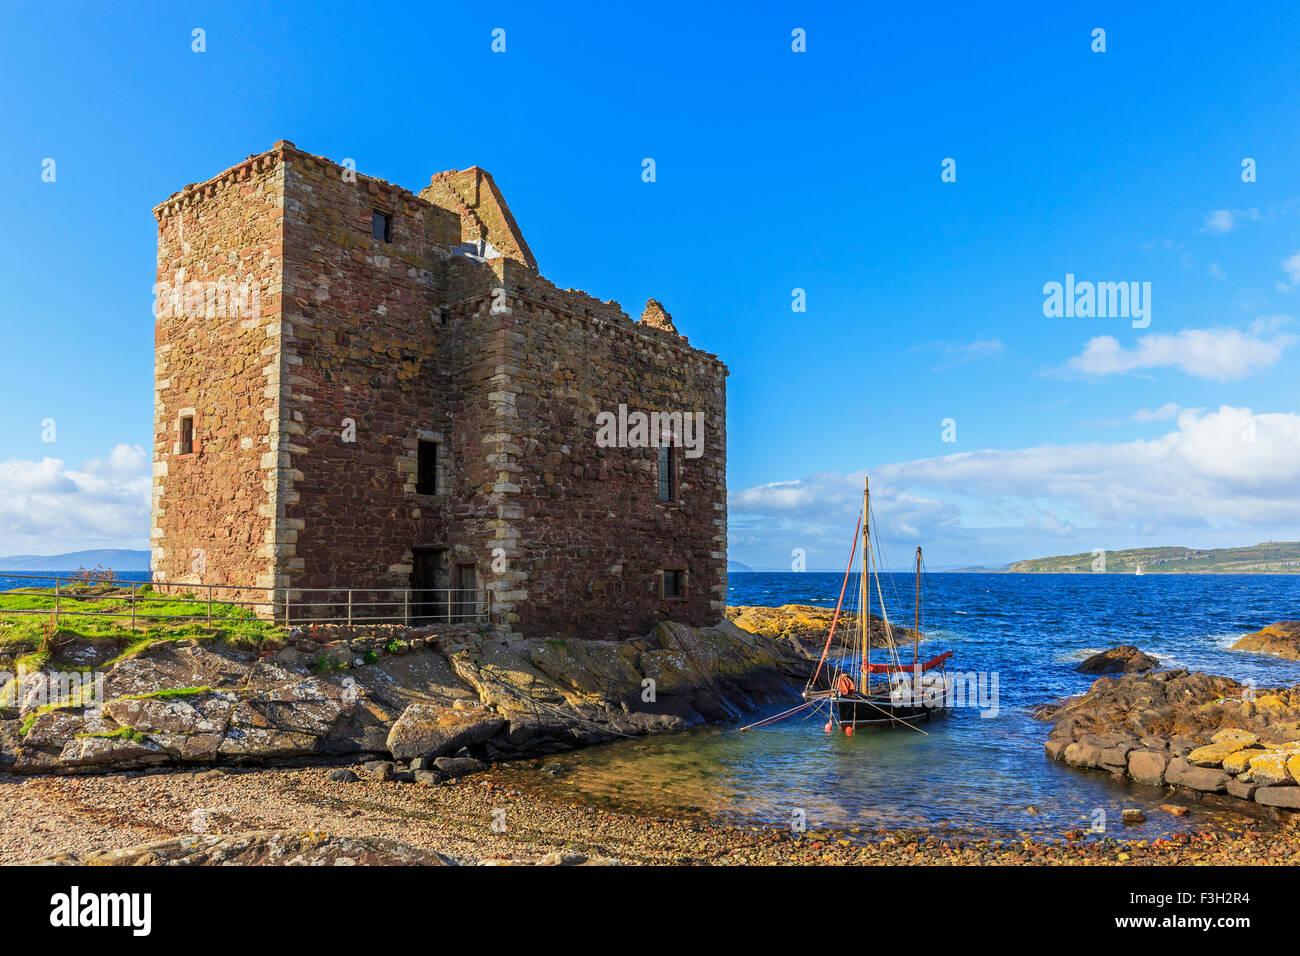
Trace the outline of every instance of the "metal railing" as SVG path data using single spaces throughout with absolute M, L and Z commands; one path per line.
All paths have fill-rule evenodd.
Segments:
M 268 588 L 231 585 L 174 583 L 0 573 L 0 579 L 34 582 L 0 592 L 0 615 L 53 615 L 56 625 L 62 616 L 106 618 L 125 623 L 134 631 L 138 622 L 192 622 L 206 620 L 208 626 L 259 620 L 282 624 L 404 624 L 408 625 L 481 623 L 492 620 L 492 591 L 485 589 L 419 588 Z M 5 608 L 4 598 L 27 597 L 53 602 L 47 607 Z

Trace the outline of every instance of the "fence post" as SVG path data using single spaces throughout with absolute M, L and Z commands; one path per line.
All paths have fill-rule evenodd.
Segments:
M 404 590 L 404 624 L 409 625 L 410 621 L 410 588 Z
M 348 589 L 347 594 L 347 622 L 350 627 L 352 625 L 353 615 L 352 605 L 353 599 L 353 593 L 351 589 Z
M 210 631 L 212 627 L 212 607 L 213 595 L 212 586 L 208 585 L 208 606 L 207 610 L 208 626 Z
M 285 601 L 285 624 L 286 628 L 290 626 L 290 593 L 287 587 L 284 591 Z M 274 595 L 274 589 L 271 594 Z
M 55 626 L 57 630 L 59 624 L 60 602 L 60 587 L 61 579 L 56 577 L 55 590 L 55 604 L 54 608 Z
M 448 598 L 447 603 L 447 621 L 450 625 L 453 619 L 452 614 L 454 593 L 453 589 L 448 589 L 447 594 Z
M 133 584 L 132 588 L 131 603 L 131 631 L 134 632 L 135 628 L 137 592 L 138 585 Z

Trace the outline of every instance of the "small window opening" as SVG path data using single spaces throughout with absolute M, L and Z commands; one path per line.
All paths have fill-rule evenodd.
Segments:
M 682 599 L 686 597 L 686 580 L 687 572 L 683 570 L 663 570 L 663 599 Z
M 418 447 L 418 461 L 416 491 L 420 494 L 433 495 L 438 494 L 437 481 L 437 474 L 439 442 L 420 439 Z
M 180 418 L 180 454 L 185 455 L 192 454 L 194 450 L 194 441 L 193 416 L 185 416 Z
M 377 210 L 372 210 L 372 238 L 387 243 L 392 243 L 392 216 Z
M 676 494 L 676 480 L 674 454 L 674 445 L 660 445 L 658 449 L 658 499 L 662 502 L 670 502 L 675 500 Z

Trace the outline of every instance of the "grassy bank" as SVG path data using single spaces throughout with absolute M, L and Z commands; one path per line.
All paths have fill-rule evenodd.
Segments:
M 52 588 L 28 588 L 0 592 L 0 662 L 37 670 L 58 657 L 60 650 L 77 643 L 116 645 L 120 652 L 114 659 L 137 653 L 154 642 L 195 638 L 221 640 L 244 646 L 255 646 L 283 636 L 283 630 L 271 622 L 259 619 L 249 607 L 198 598 L 191 592 L 163 596 L 146 583 L 135 590 L 107 585 L 89 583 L 62 586 L 57 596 Z

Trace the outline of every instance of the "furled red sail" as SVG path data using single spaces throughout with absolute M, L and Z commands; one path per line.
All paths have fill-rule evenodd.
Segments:
M 922 672 L 928 671 L 940 665 L 952 656 L 953 651 L 948 651 L 927 661 L 915 665 L 899 664 L 868 664 L 863 668 L 863 672 L 876 674 L 891 673 L 908 673 L 913 671 L 915 667 L 919 667 Z

